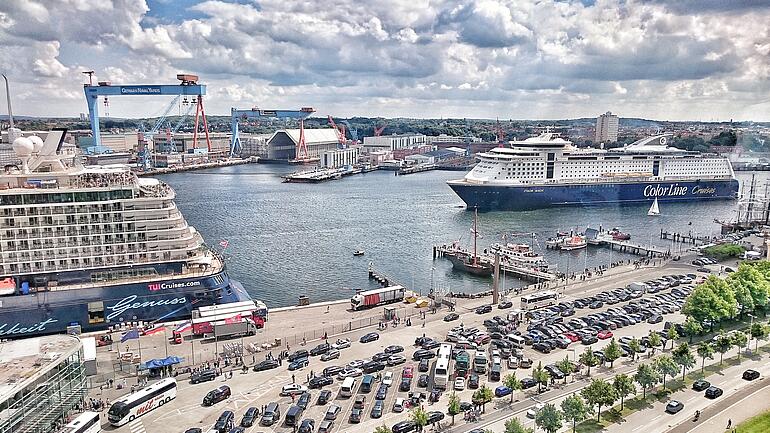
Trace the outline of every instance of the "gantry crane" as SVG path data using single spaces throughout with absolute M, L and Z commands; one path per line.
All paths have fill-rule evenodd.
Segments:
M 254 118 L 260 119 L 263 118 L 292 118 L 300 120 L 300 142 L 297 147 L 296 159 L 307 159 L 307 147 L 304 141 L 304 120 L 315 112 L 314 108 L 310 107 L 303 107 L 299 110 L 265 110 L 254 107 L 250 109 L 243 109 L 231 108 L 231 135 L 230 157 L 238 154 L 242 149 L 239 133 L 239 121 Z

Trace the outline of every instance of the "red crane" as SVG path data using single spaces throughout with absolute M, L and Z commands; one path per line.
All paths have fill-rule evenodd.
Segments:
M 374 128 L 374 136 L 380 136 L 384 130 L 386 126 L 386 124 L 384 124 L 382 125 Z
M 344 146 L 346 141 L 345 139 L 344 130 L 339 127 L 336 124 L 333 119 L 331 115 L 328 116 L 328 121 L 329 123 L 335 131 L 337 135 L 337 137 L 339 144 Z

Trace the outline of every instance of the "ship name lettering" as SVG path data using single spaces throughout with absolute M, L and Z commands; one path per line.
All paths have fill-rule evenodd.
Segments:
M 667 186 L 657 185 L 647 185 L 642 193 L 646 197 L 653 197 L 676 196 L 683 196 L 687 195 L 689 188 L 686 186 L 681 186 L 677 184 L 671 184 Z
M 137 295 L 131 295 L 122 299 L 112 306 L 108 306 L 107 310 L 111 311 L 106 317 L 107 320 L 111 320 L 120 316 L 129 310 L 137 309 L 141 309 L 149 307 L 183 304 L 187 302 L 186 297 L 182 297 L 169 299 L 164 299 L 140 302 L 135 302 L 138 297 Z
M 716 188 L 712 187 L 708 187 L 694 186 L 692 190 L 692 194 L 695 195 L 702 195 L 713 194 L 716 192 Z
M 18 322 L 12 325 L 10 328 L 6 329 L 9 324 L 4 322 L 0 327 L 0 336 L 6 336 L 39 332 L 45 331 L 47 325 L 58 322 L 58 319 L 49 318 L 44 321 L 33 324 L 23 326 Z

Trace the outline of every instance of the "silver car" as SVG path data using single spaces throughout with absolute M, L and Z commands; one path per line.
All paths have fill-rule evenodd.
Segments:
M 321 356 L 321 361 L 326 361 L 334 359 L 338 359 L 340 356 L 340 351 L 336 349 L 331 349 L 326 353 Z

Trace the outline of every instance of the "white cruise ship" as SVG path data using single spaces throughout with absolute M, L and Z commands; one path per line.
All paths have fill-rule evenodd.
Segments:
M 656 135 L 619 148 L 612 149 L 578 148 L 554 133 L 544 133 L 538 136 L 511 142 L 509 147 L 499 147 L 478 155 L 479 162 L 463 179 L 447 181 L 448 185 L 463 199 L 469 208 L 484 210 L 525 210 L 567 205 L 591 205 L 628 202 L 677 201 L 716 199 L 736 199 L 739 187 L 729 160 L 725 157 L 682 150 L 665 145 L 670 134 Z

